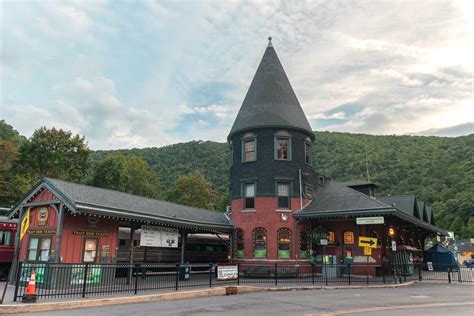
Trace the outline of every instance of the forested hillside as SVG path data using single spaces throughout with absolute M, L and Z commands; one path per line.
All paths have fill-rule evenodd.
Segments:
M 0 206 L 12 206 L 40 177 L 47 176 L 168 200 L 179 203 L 223 211 L 228 204 L 229 154 L 227 145 L 223 143 L 195 141 L 162 147 L 111 151 L 89 151 L 86 139 L 67 131 L 42 128 L 36 130 L 31 138 L 27 140 L 2 119 L 0 126 Z M 381 136 L 328 132 L 316 132 L 313 160 L 315 169 L 338 181 L 367 179 L 367 160 L 369 168 L 370 180 L 378 184 L 378 195 L 397 194 L 413 194 L 433 206 L 438 226 L 455 231 L 458 236 L 474 237 L 474 134 L 457 138 L 412 136 Z
M 379 136 L 331 132 L 316 132 L 316 140 L 314 148 L 314 168 L 336 180 L 367 179 L 366 152 L 368 160 L 370 180 L 378 184 L 378 195 L 397 194 L 416 194 L 418 198 L 427 202 L 434 207 L 438 225 L 444 228 L 453 230 L 464 235 L 474 235 L 474 216 L 473 212 L 474 190 L 474 135 L 453 138 L 443 137 L 403 136 Z M 165 190 L 173 185 L 179 175 L 184 175 L 196 170 L 201 170 L 220 195 L 225 194 L 228 184 L 228 149 L 225 143 L 193 141 L 159 148 L 120 150 L 124 155 L 135 155 L 145 159 L 160 176 L 161 188 Z M 93 160 L 102 160 L 111 151 L 96 151 L 90 155 Z

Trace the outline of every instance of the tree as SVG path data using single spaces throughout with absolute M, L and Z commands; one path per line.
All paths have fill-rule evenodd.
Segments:
M 143 196 L 154 198 L 159 197 L 159 179 L 157 174 L 152 171 L 147 163 L 141 158 L 134 156 L 127 157 L 120 153 L 119 153 L 108 156 L 104 161 L 97 163 L 92 176 L 92 185 L 105 188 L 117 190 Z
M 41 127 L 35 131 L 31 138 L 20 149 L 20 153 L 21 157 L 19 162 L 25 170 L 31 173 L 38 178 L 46 176 L 76 182 L 81 182 L 86 174 L 88 166 L 88 159 L 90 151 L 84 138 L 78 135 L 74 135 L 69 131 L 54 128 L 48 129 Z
M 196 171 L 188 175 L 181 176 L 177 179 L 176 184 L 173 189 L 170 190 L 167 195 L 167 200 L 177 203 L 200 208 L 209 209 L 214 209 L 213 204 L 216 197 L 216 194 L 211 185 L 200 171 Z

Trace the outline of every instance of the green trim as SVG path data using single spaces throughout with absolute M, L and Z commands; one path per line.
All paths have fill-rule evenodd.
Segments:
M 254 136 L 250 136 L 242 138 L 241 139 L 241 162 L 244 163 L 254 162 L 257 161 L 257 136 L 253 135 Z M 254 141 L 254 160 L 245 161 L 244 159 L 245 153 L 245 142 L 249 142 L 247 141 Z
M 305 259 L 308 258 L 308 252 L 306 251 L 300 251 L 300 257 L 301 259 Z
M 237 258 L 244 258 L 244 250 L 237 250 Z
M 281 161 L 292 161 L 292 136 L 282 136 L 274 135 L 274 160 Z M 288 159 L 277 159 L 277 139 L 288 140 Z
M 289 259 L 290 257 L 290 251 L 288 250 L 278 250 L 278 258 L 281 259 Z
M 267 252 L 266 254 L 266 249 L 264 250 L 254 250 L 254 258 L 266 258 Z

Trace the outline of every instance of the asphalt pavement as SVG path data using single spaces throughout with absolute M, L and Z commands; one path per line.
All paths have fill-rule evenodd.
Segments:
M 35 313 L 34 315 L 46 315 L 50 316 L 59 315 L 122 315 L 126 316 L 153 315 L 269 315 L 384 315 L 474 315 L 474 285 L 456 285 L 417 283 L 412 286 L 399 288 L 315 290 L 280 292 L 265 292 L 182 300 L 178 301 L 163 301 L 146 303 L 79 309 L 64 311 L 50 311 L 46 313 Z

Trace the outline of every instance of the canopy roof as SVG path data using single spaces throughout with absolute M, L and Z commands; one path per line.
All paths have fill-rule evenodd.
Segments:
M 237 116 L 228 137 L 229 140 L 232 135 L 238 132 L 250 129 L 264 127 L 272 127 L 293 128 L 306 131 L 313 140 L 315 138 L 310 125 L 303 111 L 280 61 L 271 42 L 271 37 L 270 40 Z
M 122 192 L 79 184 L 50 178 L 44 178 L 9 212 L 9 217 L 14 216 L 22 205 L 27 205 L 31 197 L 39 191 L 46 188 L 58 198 L 58 202 L 62 202 L 74 213 L 81 212 L 93 214 L 111 216 L 126 219 L 132 219 L 148 221 L 159 224 L 167 224 L 206 230 L 212 230 L 229 231 L 233 229 L 232 223 L 225 213 L 211 211 L 207 210 L 144 197 Z

